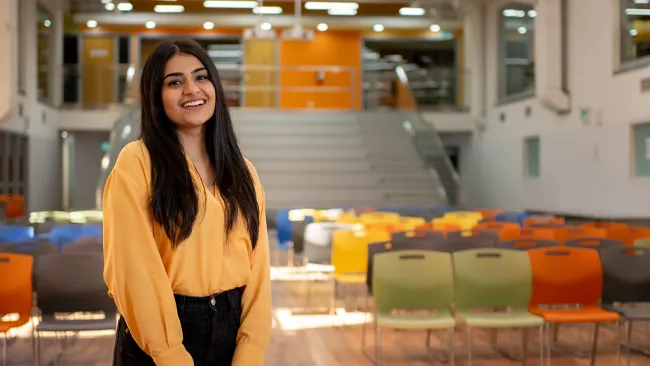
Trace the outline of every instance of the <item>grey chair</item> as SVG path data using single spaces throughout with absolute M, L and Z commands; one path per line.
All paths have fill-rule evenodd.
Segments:
M 103 253 L 103 246 L 100 242 L 99 237 L 83 237 L 78 239 L 74 243 L 70 245 L 66 245 L 62 247 L 62 253 Z
M 590 248 L 601 250 L 602 249 L 619 248 L 624 247 L 624 243 L 621 241 L 613 239 L 599 238 L 578 238 L 574 239 L 565 240 L 563 246 L 567 247 L 571 247 Z
M 35 271 L 36 282 L 38 290 L 37 306 L 41 311 L 41 320 L 35 331 L 37 343 L 36 358 L 40 366 L 41 341 L 40 332 L 76 332 L 106 330 L 112 330 L 116 329 L 117 308 L 114 302 L 108 295 L 108 289 L 103 278 L 103 253 L 62 253 L 45 255 L 41 257 Z M 55 317 L 55 313 L 71 314 L 78 313 L 103 313 L 105 318 L 68 319 Z M 65 338 L 63 351 L 67 346 Z
M 551 240 L 528 238 L 520 238 L 522 239 L 517 239 L 502 241 L 497 244 L 497 247 L 502 249 L 521 250 L 526 250 L 540 248 L 545 248 L 558 247 L 559 245 L 558 241 Z
M 499 233 L 492 231 L 480 231 L 452 231 L 447 233 L 446 238 L 447 244 L 453 246 L 473 249 L 484 248 L 495 248 L 499 242 Z M 461 250 L 460 248 L 455 251 Z
M 619 313 L 622 317 L 625 329 L 626 359 L 627 365 L 630 365 L 631 336 L 632 322 L 637 321 L 650 321 L 650 307 L 644 306 L 632 306 L 650 302 L 650 248 L 634 247 L 605 248 L 599 251 L 603 269 L 603 281 L 602 304 L 603 308 Z M 621 305 L 626 302 L 625 306 Z
M 337 230 L 352 230 L 359 225 L 329 222 L 319 222 L 317 223 L 311 223 L 306 226 L 304 230 L 304 257 L 307 263 L 324 264 L 331 264 L 331 248 L 333 232 Z
M 427 230 L 413 230 L 411 231 L 395 232 L 391 234 L 391 240 L 395 242 L 409 242 L 418 241 L 426 243 L 440 243 L 445 241 L 445 237 L 443 233 L 439 231 Z

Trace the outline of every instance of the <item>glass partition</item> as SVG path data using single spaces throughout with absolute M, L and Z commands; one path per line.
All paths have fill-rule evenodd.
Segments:
M 499 97 L 505 99 L 534 93 L 535 78 L 534 71 L 534 21 L 537 15 L 533 6 L 519 3 L 510 3 L 501 8 L 499 18 Z

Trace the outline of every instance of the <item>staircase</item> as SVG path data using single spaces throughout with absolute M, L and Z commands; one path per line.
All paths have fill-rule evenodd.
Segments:
M 381 113 L 325 112 L 277 112 L 232 110 L 233 119 L 244 154 L 255 165 L 265 189 L 268 209 L 292 207 L 314 207 L 434 205 L 447 203 L 445 192 L 441 189 L 436 177 L 423 162 L 403 126 L 404 112 Z

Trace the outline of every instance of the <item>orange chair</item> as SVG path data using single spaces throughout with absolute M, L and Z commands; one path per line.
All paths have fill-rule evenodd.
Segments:
M 592 249 L 561 247 L 563 248 L 546 248 L 532 249 L 528 251 L 532 266 L 533 280 L 533 287 L 529 310 L 533 314 L 543 317 L 546 323 L 547 356 L 551 361 L 551 345 L 550 324 L 554 325 L 570 323 L 592 323 L 596 325 L 594 333 L 594 346 L 592 350 L 591 362 L 594 366 L 597 347 L 599 324 L 606 322 L 619 322 L 619 313 L 603 310 L 599 305 L 603 282 L 602 267 L 598 251 Z M 615 341 L 619 348 L 619 339 Z
M 607 237 L 605 230 L 597 228 L 583 227 L 563 227 L 559 228 L 552 229 L 554 232 L 554 238 L 561 246 L 565 241 L 573 239 L 594 238 L 603 238 L 603 239 Z
M 483 222 L 476 225 L 473 229 L 479 231 L 490 231 L 498 233 L 500 240 L 506 240 L 507 237 L 516 235 L 519 233 L 520 227 L 517 223 L 503 222 Z
M 3 351 L 3 365 L 7 365 L 6 355 L 7 341 L 7 334 L 10 329 L 22 326 L 28 323 L 31 319 L 31 314 L 33 306 L 33 285 L 32 281 L 33 269 L 33 257 L 22 254 L 18 254 L 0 253 L 0 314 L 12 314 L 17 313 L 19 316 L 17 320 L 7 321 L 0 320 L 0 333 L 4 334 Z
M 542 225 L 546 227 L 565 225 L 565 221 L 564 218 L 557 217 L 551 216 L 532 216 L 523 220 L 523 226 L 535 226 Z
M 551 240 L 555 240 L 555 233 L 554 229 L 544 228 L 531 228 L 526 227 L 516 230 L 509 230 L 501 234 L 500 237 L 502 241 L 510 240 L 525 239 L 534 239 Z
M 498 214 L 506 212 L 502 210 L 496 210 L 487 208 L 479 210 L 475 210 L 475 212 L 477 212 L 481 214 L 482 217 L 483 215 L 483 220 L 494 220 L 494 219 Z

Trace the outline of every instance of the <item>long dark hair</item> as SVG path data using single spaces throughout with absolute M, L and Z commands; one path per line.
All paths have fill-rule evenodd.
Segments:
M 197 58 L 205 67 L 216 92 L 215 110 L 213 115 L 204 125 L 205 146 L 210 162 L 216 173 L 215 184 L 224 203 L 225 225 L 226 237 L 233 227 L 240 213 L 245 221 L 254 248 L 259 234 L 259 212 L 254 181 L 239 147 L 226 102 L 222 85 L 215 65 L 205 50 L 196 41 L 184 39 L 162 41 L 149 56 L 143 68 L 140 85 L 141 109 L 141 138 L 150 154 L 152 183 L 151 198 L 150 204 L 155 221 L 161 225 L 174 248 L 189 237 L 198 214 L 198 190 L 190 172 L 188 163 L 174 124 L 165 114 L 162 102 L 162 93 L 165 65 L 174 55 L 181 54 L 191 55 Z

